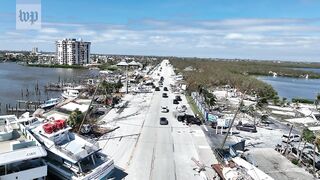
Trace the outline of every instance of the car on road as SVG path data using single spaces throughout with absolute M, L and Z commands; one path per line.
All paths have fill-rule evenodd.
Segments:
M 185 121 L 185 117 L 186 119 L 185 115 L 178 115 L 177 118 L 178 121 L 181 122 Z
M 164 98 L 168 98 L 168 97 L 167 93 L 163 93 L 162 96 Z
M 164 86 L 163 91 L 168 91 L 168 89 L 169 88 L 165 87 Z
M 182 101 L 181 97 L 179 96 L 181 95 L 178 95 L 174 98 L 178 101 Z
M 160 125 L 168 125 L 168 121 L 167 118 L 163 117 L 161 117 L 160 120 Z
M 192 124 L 201 125 L 201 123 L 200 119 L 197 118 L 192 115 L 190 115 L 186 114 L 185 117 L 186 123 L 188 124 Z
M 173 104 L 179 104 L 179 101 L 175 99 L 173 100 Z
M 300 139 L 300 135 L 296 134 L 291 134 L 290 137 L 290 139 L 288 134 L 284 134 L 282 137 L 282 141 L 285 142 L 290 142 L 288 143 L 295 142 L 299 142 L 301 138 Z M 289 140 L 287 139 L 289 138 Z
M 245 131 L 255 133 L 257 132 L 256 126 L 252 124 L 244 124 L 240 123 L 242 124 L 239 123 L 236 127 L 237 130 Z
M 161 112 L 164 113 L 168 113 L 169 111 L 168 107 L 166 106 L 162 106 L 161 108 Z
M 155 87 L 155 91 L 160 91 L 160 88 L 159 87 Z

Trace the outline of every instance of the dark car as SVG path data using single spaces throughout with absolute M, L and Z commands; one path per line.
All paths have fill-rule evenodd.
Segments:
M 185 115 L 186 123 L 188 124 L 192 124 L 201 125 L 201 123 L 200 119 L 197 118 L 192 115 Z
M 162 77 L 161 75 L 160 81 L 163 81 L 164 79 L 163 75 Z
M 168 88 L 166 87 L 163 88 L 164 91 L 168 91 Z
M 178 117 L 177 115 L 177 119 L 180 123 L 181 122 L 185 121 L 185 115 L 179 115 Z
M 164 98 L 168 98 L 168 97 L 167 93 L 163 93 L 162 96 Z
M 175 99 L 173 100 L 173 104 L 179 104 L 179 101 Z
M 168 121 L 165 117 L 161 117 L 160 120 L 160 125 L 168 125 Z
M 178 95 L 174 98 L 178 101 L 182 101 L 181 97 Z
M 155 91 L 160 91 L 160 88 L 159 87 L 155 87 Z
M 252 124 L 238 124 L 236 127 L 237 130 L 245 131 L 255 133 L 257 132 L 256 126 Z

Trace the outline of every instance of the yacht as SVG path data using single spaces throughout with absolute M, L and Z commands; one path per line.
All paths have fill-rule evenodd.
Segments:
M 63 97 L 67 99 L 72 98 L 77 98 L 79 95 L 79 91 L 74 89 L 69 89 L 65 90 L 62 94 L 62 98 Z
M 0 116 L 0 180 L 25 179 L 46 179 L 47 173 L 47 165 L 43 158 L 47 155 L 46 151 L 30 132 L 26 130 L 26 127 L 22 124 L 18 123 L 17 117 L 14 115 L 8 115 L 4 116 Z
M 40 108 L 45 109 L 49 109 L 53 107 L 59 103 L 60 101 L 60 99 L 58 98 L 52 98 L 44 102 L 44 104 L 42 104 L 41 103 Z
M 65 120 L 61 119 L 54 120 L 54 117 L 49 120 L 45 119 L 36 119 L 39 121 L 30 123 L 30 130 L 34 135 L 43 145 L 47 151 L 48 155 L 46 159 L 50 173 L 61 179 L 76 179 L 74 180 L 83 179 L 101 179 L 108 178 L 111 174 L 114 168 L 114 164 L 113 160 L 101 152 L 98 143 L 94 142 L 90 142 L 79 135 L 70 131 L 72 129 L 67 125 Z

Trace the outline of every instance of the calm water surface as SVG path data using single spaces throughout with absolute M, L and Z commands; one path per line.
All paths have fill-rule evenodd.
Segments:
M 315 99 L 316 95 L 320 92 L 320 79 L 313 79 L 297 78 L 281 77 L 261 76 L 257 77 L 257 78 L 273 86 L 273 88 L 277 91 L 279 96 L 281 97 L 285 97 L 289 99 L 291 99 L 297 97 L 311 99 Z
M 5 104 L 10 104 L 14 107 L 17 103 L 16 100 L 45 100 L 52 97 L 60 97 L 61 92 L 44 91 L 44 86 L 49 82 L 58 82 L 60 76 L 60 81 L 71 82 L 78 82 L 86 77 L 93 77 L 97 75 L 97 71 L 94 71 L 86 69 L 76 69 L 56 68 L 52 68 L 30 67 L 21 65 L 14 63 L 0 63 L 0 101 L 2 109 L 1 114 L 3 114 L 5 109 Z M 35 94 L 35 89 L 37 82 L 41 91 L 40 97 Z M 26 98 L 26 94 L 27 88 L 30 95 Z M 22 97 L 22 90 L 24 95 Z

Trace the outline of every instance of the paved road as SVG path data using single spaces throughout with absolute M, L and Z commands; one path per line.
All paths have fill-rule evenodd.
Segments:
M 128 102 L 128 106 L 120 113 L 116 109 L 112 109 L 103 119 L 106 126 L 121 127 L 98 141 L 103 151 L 114 159 L 116 165 L 120 171 L 127 173 L 125 179 L 135 180 L 164 179 L 168 180 L 203 179 L 204 174 L 213 178 L 213 172 L 208 169 L 204 172 L 199 173 L 193 169 L 198 166 L 190 159 L 193 157 L 208 166 L 215 161 L 214 157 L 203 132 L 199 126 L 188 126 L 176 120 L 173 115 L 173 111 L 176 107 L 172 102 L 175 95 L 171 91 L 167 91 L 169 98 L 162 98 L 163 89 L 152 93 L 138 94 L 127 94 L 123 99 Z M 160 75 L 164 77 L 164 86 L 170 88 L 169 84 L 175 83 L 170 75 L 174 73 L 172 68 L 166 66 L 162 63 L 163 70 Z M 160 125 L 160 117 L 165 117 L 169 120 L 169 125 Z M 170 111 L 167 113 L 161 113 L 161 106 L 168 106 Z M 182 103 L 187 105 L 190 114 L 190 107 L 187 103 L 185 96 L 182 95 Z M 160 79 L 157 75 L 158 71 L 155 71 L 153 76 Z
M 175 107 L 172 102 L 175 95 L 171 92 L 167 92 L 169 96 L 168 98 L 162 98 L 162 93 L 164 92 L 161 87 L 161 91 L 155 92 L 151 100 L 150 107 L 145 119 L 142 130 L 135 148 L 134 148 L 131 161 L 127 171 L 128 175 L 125 179 L 134 179 L 141 180 L 146 179 L 150 180 L 177 179 L 203 179 L 192 169 L 196 167 L 195 164 L 191 159 L 192 157 L 199 158 L 194 144 L 192 141 L 191 135 L 189 127 L 176 120 L 173 115 L 172 111 Z M 162 65 L 163 69 L 160 75 L 164 77 L 164 86 L 169 87 L 172 69 L 166 67 L 163 61 Z M 159 122 L 160 117 L 165 117 L 169 120 L 169 125 L 160 125 Z M 161 106 L 168 106 L 170 111 L 167 113 L 161 113 Z

